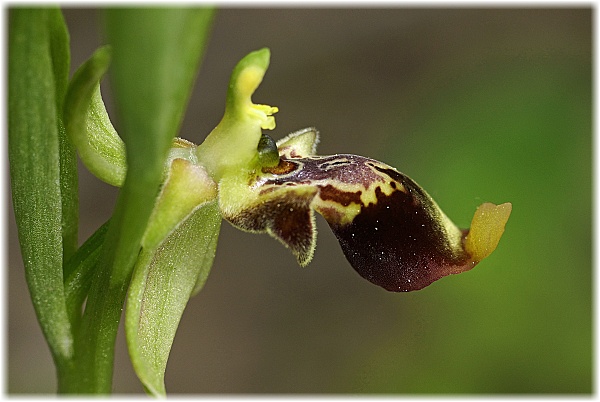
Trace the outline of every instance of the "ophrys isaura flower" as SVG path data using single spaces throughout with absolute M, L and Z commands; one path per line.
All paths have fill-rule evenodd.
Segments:
M 125 316 L 126 337 L 134 369 L 148 391 L 155 395 L 165 395 L 164 372 L 177 327 L 188 300 L 203 287 L 212 266 L 222 218 L 244 231 L 268 233 L 290 249 L 302 267 L 312 260 L 316 243 L 315 210 L 325 218 L 337 238 L 348 261 L 362 277 L 390 291 L 418 290 L 445 276 L 469 270 L 496 248 L 511 210 L 511 204 L 483 204 L 476 210 L 470 229 L 462 230 L 456 227 L 425 191 L 410 178 L 384 163 L 361 156 L 345 154 L 326 156 L 315 155 L 319 137 L 316 128 L 306 128 L 275 141 L 262 131 L 275 129 L 276 107 L 254 104 L 251 97 L 267 70 L 270 54 L 266 48 L 245 56 L 234 69 L 228 90 L 225 115 L 200 146 L 176 137 L 165 160 L 163 185 L 154 202 L 154 209 L 145 230 L 129 287 Z M 99 80 L 108 66 L 111 51 L 102 47 L 75 74 L 66 98 L 65 117 L 67 132 L 89 170 L 107 183 L 118 186 L 124 182 L 127 170 L 125 147 L 106 114 L 99 89 Z
M 177 138 L 167 161 L 166 171 L 175 176 L 194 169 L 199 172 L 179 180 L 178 191 L 168 193 L 169 202 L 165 202 L 165 191 L 158 199 L 154 216 L 164 216 L 160 208 L 170 208 L 169 219 L 153 225 L 151 220 L 146 238 L 152 237 L 155 245 L 176 227 L 179 222 L 197 207 L 185 191 L 187 179 L 190 188 L 196 189 L 194 197 L 206 203 L 217 197 L 221 216 L 239 229 L 251 232 L 267 232 L 290 249 L 302 267 L 312 260 L 316 242 L 314 210 L 323 216 L 336 236 L 348 261 L 362 277 L 390 291 L 407 291 L 418 290 L 445 276 L 469 270 L 496 248 L 511 211 L 511 203 L 497 205 L 486 203 L 477 208 L 470 229 L 460 229 L 446 216 L 435 202 L 415 181 L 387 164 L 365 157 L 346 154 L 327 156 L 315 156 L 319 135 L 316 129 L 309 128 L 295 132 L 276 142 L 261 131 L 275 128 L 274 114 L 278 108 L 252 103 L 251 96 L 262 80 L 268 66 L 270 54 L 267 48 L 245 56 L 234 69 L 229 86 L 225 114 L 220 123 L 200 146 Z M 184 168 L 171 169 L 171 164 L 181 158 L 186 161 Z M 175 212 L 177 204 L 184 206 L 185 211 Z M 197 192 L 206 187 L 208 193 L 204 196 Z M 194 185 L 194 180 L 202 180 L 200 184 Z
M 246 59 L 236 67 L 232 78 L 225 118 L 199 148 L 199 155 L 210 155 L 209 171 L 217 172 L 219 205 L 223 218 L 242 230 L 268 233 L 289 248 L 303 267 L 311 261 L 316 243 L 314 210 L 326 219 L 338 240 L 348 261 L 361 276 L 390 291 L 405 291 L 418 290 L 445 276 L 469 270 L 496 248 L 511 210 L 511 203 L 499 205 L 485 203 L 476 211 L 470 231 L 457 228 L 424 190 L 410 178 L 384 163 L 357 155 L 315 156 L 319 132 L 311 127 L 294 133 L 276 142 L 258 129 L 259 125 L 266 129 L 273 129 L 275 125 L 270 114 L 278 109 L 262 105 L 253 105 L 250 97 L 264 75 L 252 69 L 246 85 L 240 65 L 248 66 Z M 235 118 L 229 117 L 242 111 L 245 123 L 231 133 L 220 126 L 230 128 Z M 216 143 L 228 158 L 222 162 L 215 151 Z M 267 113 L 257 113 L 257 107 Z M 239 159 L 250 162 L 236 163 Z M 263 59 L 261 66 L 267 66 Z M 251 128 L 240 134 L 247 127 Z

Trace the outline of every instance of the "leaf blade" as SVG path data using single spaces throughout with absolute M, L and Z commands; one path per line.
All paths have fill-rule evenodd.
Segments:
M 132 153 L 128 158 L 130 167 L 163 158 L 180 126 L 207 38 L 207 32 L 210 27 L 213 10 L 206 8 L 138 8 L 134 9 L 121 8 L 108 10 L 106 15 L 108 36 L 113 47 L 114 58 L 111 79 L 113 83 L 120 120 L 122 137 L 128 147 L 142 146 L 146 152 Z M 156 144 L 147 143 L 147 138 L 157 137 Z M 140 107 L 142 98 L 144 107 Z
M 56 90 L 56 108 L 58 117 L 60 168 L 60 182 L 62 206 L 62 229 L 64 261 L 68 260 L 77 250 L 78 240 L 79 206 L 77 161 L 74 147 L 67 137 L 63 119 L 63 105 L 68 82 L 70 63 L 69 34 L 62 14 L 59 9 L 48 9 L 48 19 L 49 43 Z
M 66 308 L 63 284 L 63 205 L 61 179 L 58 109 L 60 93 L 64 91 L 61 79 L 56 79 L 48 30 L 52 19 L 56 17 L 55 11 L 47 9 L 14 9 L 11 13 L 9 39 L 9 157 L 12 194 L 27 282 L 38 319 L 55 360 L 59 363 L 70 359 L 73 353 L 73 340 Z M 54 36 L 56 47 L 60 36 Z

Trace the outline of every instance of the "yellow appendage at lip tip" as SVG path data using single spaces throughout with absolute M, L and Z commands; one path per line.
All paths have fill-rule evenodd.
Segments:
M 512 203 L 506 203 L 498 205 L 490 203 L 484 203 L 478 207 L 473 217 L 470 230 L 465 240 L 465 249 L 470 255 L 473 261 L 480 261 L 488 256 L 495 250 L 504 231 L 505 226 L 512 210 Z

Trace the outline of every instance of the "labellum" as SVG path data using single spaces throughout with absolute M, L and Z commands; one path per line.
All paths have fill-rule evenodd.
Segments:
M 223 217 L 238 228 L 252 232 L 267 232 L 288 247 L 303 267 L 311 261 L 316 244 L 314 210 L 325 218 L 337 238 L 348 261 L 362 277 L 390 291 L 411 291 L 420 289 L 445 276 L 469 270 L 496 248 L 511 210 L 511 204 L 483 204 L 476 212 L 470 229 L 462 230 L 455 226 L 426 192 L 410 178 L 384 163 L 361 156 L 347 154 L 327 156 L 314 156 L 319 135 L 315 129 L 309 128 L 291 134 L 276 143 L 264 134 L 258 146 L 259 168 L 249 172 L 247 176 L 225 177 L 219 183 L 220 206 Z

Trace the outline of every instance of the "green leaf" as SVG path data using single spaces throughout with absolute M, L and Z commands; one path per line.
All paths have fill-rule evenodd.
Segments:
M 76 178 L 71 159 L 61 157 L 60 152 L 68 148 L 59 139 L 61 97 L 65 90 L 65 69 L 68 65 L 68 41 L 58 9 L 11 9 L 9 33 L 9 139 L 8 143 L 11 184 L 14 207 L 26 277 L 34 307 L 43 332 L 56 362 L 60 365 L 71 358 L 73 353 L 73 342 L 69 320 L 67 314 L 63 284 L 63 244 L 65 244 L 65 255 L 71 254 L 77 218 L 76 195 Z M 63 180 L 69 184 L 63 186 Z
M 169 354 L 178 325 L 189 298 L 199 290 L 206 280 L 214 258 L 221 220 L 216 200 L 202 206 L 187 219 L 156 249 L 143 249 L 137 263 L 128 296 L 126 314 L 126 330 L 128 347 L 134 368 L 148 393 L 157 396 L 165 395 L 164 375 Z
M 206 33 L 210 25 L 213 13 L 213 9 L 193 8 L 138 8 L 134 9 L 121 8 L 108 10 L 106 17 L 109 42 L 113 47 L 114 58 L 112 75 L 115 97 L 120 119 L 121 135 L 128 148 L 140 147 L 145 152 L 137 151 L 128 156 L 128 167 L 137 169 L 139 165 L 145 166 L 152 160 L 156 170 L 161 168 L 160 164 L 171 144 L 172 139 L 178 131 L 197 70 L 200 56 L 204 49 L 207 37 Z M 148 142 L 148 138 L 156 138 L 156 141 Z
M 58 119 L 60 167 L 60 183 L 62 203 L 62 218 L 63 256 L 65 261 L 74 253 L 78 245 L 78 233 L 79 211 L 77 162 L 74 146 L 68 139 L 65 130 L 63 120 L 63 106 L 65 94 L 67 87 L 70 65 L 69 37 L 62 13 L 57 9 L 48 9 L 48 21 L 50 48 L 54 74 L 56 93 L 56 108 Z
M 112 185 L 120 187 L 125 179 L 126 171 L 125 145 L 113 127 L 102 100 L 100 89 L 100 80 L 108 68 L 110 61 L 110 48 L 106 46 L 97 50 L 75 73 L 70 83 L 65 101 L 65 123 L 68 136 L 75 145 L 82 161 L 89 171 L 102 180 Z
M 208 9 L 168 9 L 164 8 L 136 9 L 117 8 L 108 11 L 106 17 L 108 42 L 112 47 L 113 54 L 111 75 L 120 125 L 120 133 L 127 150 L 127 175 L 118 197 L 116 206 L 100 256 L 102 271 L 92 284 L 88 297 L 80 331 L 76 340 L 76 347 L 81 353 L 79 364 L 86 369 L 81 378 L 79 389 L 89 392 L 110 393 L 115 340 L 124 300 L 134 266 L 140 251 L 141 243 L 163 176 L 165 159 L 181 121 L 205 43 L 213 12 Z

